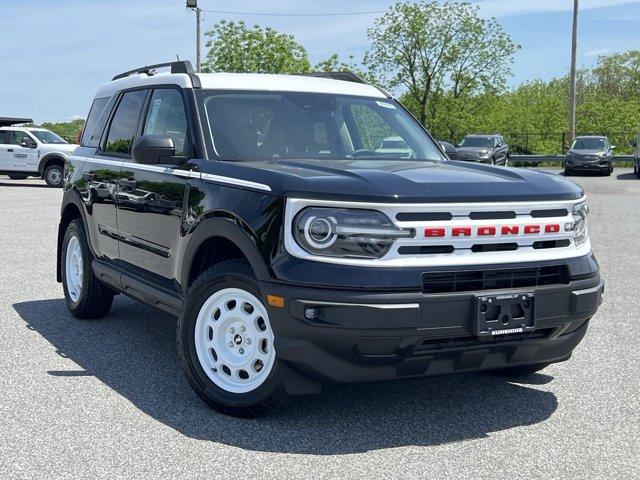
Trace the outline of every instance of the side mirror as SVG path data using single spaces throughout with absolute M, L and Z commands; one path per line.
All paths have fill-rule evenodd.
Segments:
M 175 148 L 174 143 L 171 137 L 167 135 L 143 135 L 134 142 L 132 150 L 132 158 L 135 163 L 148 164 L 171 163 L 175 163 L 175 159 L 171 158 L 175 156 Z
M 25 148 L 36 148 L 37 146 L 36 142 L 32 139 L 28 137 L 23 137 L 21 141 L 20 146 L 21 146 Z

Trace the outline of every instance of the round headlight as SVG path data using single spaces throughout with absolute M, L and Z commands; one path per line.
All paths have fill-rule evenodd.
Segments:
M 399 230 L 388 217 L 380 211 L 359 209 L 351 209 L 320 207 L 307 207 L 300 211 L 293 220 L 293 235 L 297 244 L 307 252 L 315 255 L 335 257 L 370 258 L 379 258 L 385 255 L 397 237 L 413 236 L 413 230 Z

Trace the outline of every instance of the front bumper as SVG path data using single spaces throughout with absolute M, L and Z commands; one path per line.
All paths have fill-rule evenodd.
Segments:
M 582 277 L 566 284 L 511 290 L 433 294 L 409 292 L 377 292 L 308 288 L 264 282 L 260 284 L 263 295 L 272 294 L 286 298 L 285 308 L 269 307 L 270 320 L 276 336 L 275 346 L 279 360 L 286 366 L 284 370 L 298 379 L 311 379 L 315 382 L 334 382 L 347 383 L 386 380 L 413 376 L 434 375 L 465 371 L 486 370 L 538 363 L 566 360 L 585 334 L 589 319 L 594 315 L 601 302 L 604 284 L 596 271 L 587 278 Z M 474 334 L 476 294 L 493 294 L 524 291 L 535 293 L 535 331 L 481 339 Z M 307 308 L 315 308 L 316 316 L 311 321 L 304 317 Z M 290 393 L 308 393 L 294 385 Z
M 572 171 L 606 171 L 612 166 L 612 161 L 608 160 L 596 160 L 598 161 L 576 162 L 577 161 L 571 162 L 569 161 L 565 162 L 565 169 Z

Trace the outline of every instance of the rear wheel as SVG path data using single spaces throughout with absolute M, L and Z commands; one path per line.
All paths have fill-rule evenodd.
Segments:
M 564 170 L 564 176 L 569 176 L 571 175 L 571 171 L 565 167 Z
M 54 188 L 63 187 L 63 169 L 62 165 L 54 164 L 46 168 L 44 174 L 44 179 L 48 186 Z
M 62 247 L 61 257 L 62 280 L 67 307 L 74 316 L 81 319 L 90 319 L 99 318 L 107 314 L 112 304 L 114 293 L 111 289 L 99 283 L 91 268 L 91 263 L 93 259 L 87 240 L 82 220 L 76 219 L 71 222 L 67 228 Z
M 23 180 L 27 178 L 27 175 L 17 174 L 8 174 L 8 177 L 13 180 Z
M 254 417 L 267 413 L 281 405 L 287 398 L 274 347 L 274 334 L 271 327 L 267 310 L 260 299 L 261 295 L 250 266 L 244 261 L 230 259 L 204 271 L 189 289 L 184 310 L 179 320 L 177 333 L 178 351 L 183 369 L 193 389 L 203 401 L 213 408 L 225 414 L 244 417 Z

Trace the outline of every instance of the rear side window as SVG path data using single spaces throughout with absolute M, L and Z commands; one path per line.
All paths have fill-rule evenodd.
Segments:
M 25 137 L 29 137 L 26 132 L 22 131 L 10 131 L 9 133 L 8 144 L 16 145 L 20 145 Z
M 133 141 L 136 134 L 140 116 L 144 103 L 147 91 L 145 90 L 137 90 L 124 93 L 113 117 L 107 138 L 104 150 L 105 152 L 121 154 L 130 154 Z
M 110 97 L 105 97 L 103 98 L 98 98 L 94 100 L 87 119 L 84 126 L 81 142 L 81 145 L 89 147 L 98 147 L 102 131 L 102 128 L 96 130 L 96 127 L 104 112 Z M 105 119 L 102 119 L 101 125 L 104 126 Z
M 156 89 L 153 93 L 147 112 L 144 129 L 144 135 L 167 135 L 172 138 L 177 156 L 188 156 L 187 141 L 187 122 L 185 110 L 182 97 L 179 91 L 175 89 Z

